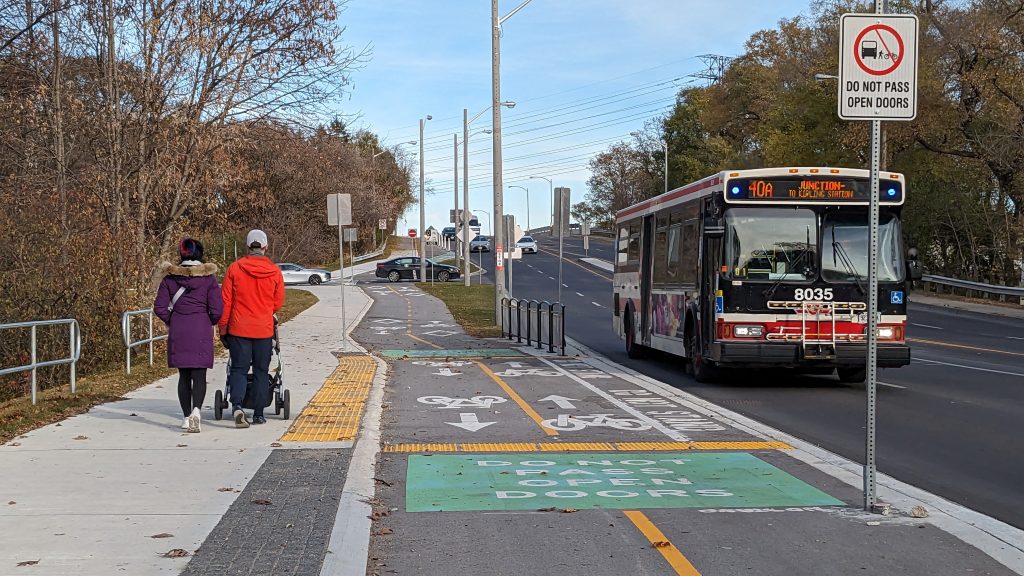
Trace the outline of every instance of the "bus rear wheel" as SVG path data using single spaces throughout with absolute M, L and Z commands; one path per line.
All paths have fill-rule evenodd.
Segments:
M 644 351 L 642 346 L 636 343 L 636 334 L 634 328 L 634 320 L 632 311 L 631 309 L 626 312 L 624 327 L 625 337 L 625 345 L 627 356 L 632 359 L 641 359 L 644 355 Z
M 836 369 L 837 375 L 840 381 L 846 383 L 863 383 L 866 378 L 866 367 L 841 367 Z

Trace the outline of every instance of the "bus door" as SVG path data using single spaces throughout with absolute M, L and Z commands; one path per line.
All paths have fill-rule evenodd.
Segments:
M 641 321 L 640 342 L 644 345 L 650 345 L 651 288 L 652 274 L 654 225 L 655 221 L 654 214 L 644 217 L 641 238 L 641 270 L 640 274 L 641 308 L 640 315 Z
M 699 302 L 700 310 L 700 335 L 699 342 L 703 348 L 712 341 L 715 328 L 715 316 L 719 303 L 717 296 L 719 271 L 721 266 L 722 244 L 722 239 L 724 231 L 724 222 L 717 216 L 717 212 L 712 205 L 712 201 L 708 200 L 704 208 L 703 214 L 715 214 L 715 217 L 705 217 L 701 237 Z

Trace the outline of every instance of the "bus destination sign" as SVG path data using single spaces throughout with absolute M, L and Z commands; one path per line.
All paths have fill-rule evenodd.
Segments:
M 866 179 L 861 179 L 834 177 L 798 177 L 788 176 L 767 178 L 737 178 L 726 181 L 724 195 L 727 202 L 746 203 L 868 203 L 870 199 L 870 182 Z M 883 178 L 880 182 L 879 201 L 883 204 L 903 204 L 903 186 L 901 181 Z

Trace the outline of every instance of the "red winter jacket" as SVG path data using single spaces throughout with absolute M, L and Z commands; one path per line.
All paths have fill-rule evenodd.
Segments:
M 222 297 L 224 304 L 224 311 L 219 323 L 220 334 L 259 339 L 273 337 L 273 316 L 284 304 L 284 281 L 280 270 L 268 257 L 251 255 L 242 258 L 229 266 L 225 275 L 222 287 Z

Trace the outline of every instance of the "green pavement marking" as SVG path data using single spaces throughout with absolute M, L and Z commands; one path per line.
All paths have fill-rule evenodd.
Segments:
M 521 357 L 525 355 L 519 351 L 511 349 L 455 349 L 421 350 L 417 349 L 415 350 L 383 350 L 382 353 L 385 357 L 396 358 L 408 357 L 421 358 L 446 358 L 451 357 L 474 358 L 513 357 Z
M 534 510 L 546 508 L 607 509 L 680 508 L 750 508 L 824 506 L 845 506 L 844 502 L 836 499 L 751 454 L 743 452 L 713 453 L 496 454 L 478 455 L 411 455 L 408 462 L 406 508 L 408 512 L 504 510 Z

